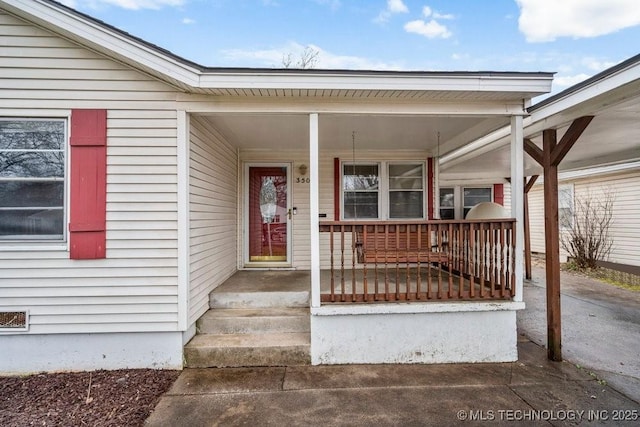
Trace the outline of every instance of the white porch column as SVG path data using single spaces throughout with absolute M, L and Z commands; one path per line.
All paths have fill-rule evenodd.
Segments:
M 523 266 L 524 240 L 524 159 L 523 136 L 523 120 L 522 116 L 511 116 L 511 212 L 516 221 L 515 246 L 515 290 L 516 292 L 515 301 L 523 301 L 523 284 L 524 270 Z
M 309 142 L 310 198 L 310 236 L 311 274 L 311 307 L 320 307 L 320 247 L 319 224 L 319 134 L 318 113 L 313 113 L 309 115 L 309 124 L 310 136 Z
M 189 295 L 189 254 L 189 217 L 189 159 L 190 153 L 189 140 L 190 124 L 189 115 L 183 110 L 177 110 L 177 207 L 178 211 L 177 224 L 178 229 L 177 231 L 178 263 L 177 267 L 178 273 L 178 327 L 180 331 L 185 331 L 191 325 L 188 325 Z

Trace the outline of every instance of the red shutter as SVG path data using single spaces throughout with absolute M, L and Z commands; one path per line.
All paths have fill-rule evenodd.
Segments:
M 428 188 L 427 186 L 428 208 L 428 219 L 434 219 L 434 211 L 435 207 L 434 200 L 435 202 L 434 185 L 434 169 L 433 158 L 428 158 L 427 163 L 427 182 Z
M 340 177 L 341 173 L 340 172 L 340 158 L 334 158 L 334 220 L 339 222 L 340 218 L 340 192 L 341 188 Z
M 504 188 L 503 184 L 494 184 L 493 187 L 493 194 L 494 202 L 501 205 L 504 205 Z
M 70 259 L 97 259 L 106 257 L 106 128 L 106 110 L 73 110 L 71 118 L 70 154 L 71 170 L 70 185 L 71 189 L 70 200 L 70 221 L 69 225 L 70 251 Z

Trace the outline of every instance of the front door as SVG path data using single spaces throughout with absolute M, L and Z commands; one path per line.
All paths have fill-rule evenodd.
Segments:
M 287 164 L 248 165 L 248 194 L 247 205 L 248 223 L 247 232 L 248 238 L 247 247 L 248 253 L 246 258 L 249 264 L 257 263 L 262 264 L 289 264 L 290 223 L 288 173 L 289 168 Z

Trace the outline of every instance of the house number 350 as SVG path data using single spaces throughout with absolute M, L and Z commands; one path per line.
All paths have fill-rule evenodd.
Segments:
M 310 178 L 306 177 L 297 177 L 296 179 L 296 183 L 302 183 L 309 184 L 310 182 Z

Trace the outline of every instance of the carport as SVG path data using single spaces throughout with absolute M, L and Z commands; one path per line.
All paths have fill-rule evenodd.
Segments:
M 546 276 L 547 290 L 547 313 L 548 359 L 562 361 L 561 341 L 560 272 L 558 209 L 558 172 L 590 167 L 610 165 L 640 159 L 640 54 L 625 61 L 526 109 L 530 115 L 523 120 L 523 149 L 529 155 L 525 157 L 524 175 L 530 178 L 525 188 L 529 188 L 537 175 L 544 175 Z M 458 150 L 445 150 L 439 161 L 441 175 L 458 179 L 471 179 L 479 174 L 501 177 L 509 176 L 511 129 L 506 127 L 489 134 Z

